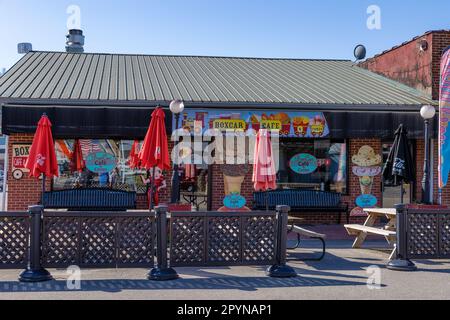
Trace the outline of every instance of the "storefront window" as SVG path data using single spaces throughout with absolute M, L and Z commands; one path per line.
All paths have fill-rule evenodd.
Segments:
M 74 148 L 75 140 L 57 140 L 55 145 L 59 169 L 60 176 L 54 179 L 53 190 L 60 190 L 76 188 L 108 188 L 118 190 L 138 192 L 136 193 L 141 194 L 146 193 L 147 188 L 145 181 L 147 174 L 145 170 L 130 169 L 128 162 L 133 141 L 117 140 L 83 139 L 80 142 L 85 168 L 80 172 L 75 169 L 70 160 L 70 155 Z
M 278 176 L 278 184 L 280 188 L 300 188 L 347 193 L 347 147 L 345 141 L 335 141 L 319 139 L 313 140 L 283 140 L 280 143 L 280 166 Z

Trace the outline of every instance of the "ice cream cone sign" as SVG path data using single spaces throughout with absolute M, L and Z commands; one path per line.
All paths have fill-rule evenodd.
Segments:
M 367 144 L 359 149 L 358 153 L 352 157 L 352 162 L 354 165 L 352 169 L 353 174 L 359 177 L 360 186 L 361 190 L 361 196 L 357 199 L 357 203 L 360 207 L 364 204 L 370 205 L 372 207 L 376 206 L 377 200 L 372 194 L 371 196 L 374 182 L 374 177 L 380 175 L 382 171 L 382 159 L 381 155 L 375 153 L 374 149 Z

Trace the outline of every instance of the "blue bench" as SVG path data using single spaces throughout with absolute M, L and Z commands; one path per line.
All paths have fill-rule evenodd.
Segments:
M 43 201 L 42 205 L 47 209 L 67 209 L 71 211 L 123 211 L 136 208 L 136 193 L 124 191 L 98 188 L 83 188 L 81 189 L 73 189 L 57 191 L 45 192 L 43 197 Z
M 303 213 L 313 213 L 322 212 L 326 213 L 333 212 L 339 213 L 338 218 L 338 223 L 341 224 L 341 217 L 340 213 L 345 212 L 348 224 L 349 218 L 348 205 L 342 203 L 342 197 L 340 193 L 299 189 L 282 189 L 284 190 L 279 190 L 264 192 L 255 192 L 254 197 L 253 210 L 266 210 L 266 203 L 268 203 L 269 210 L 274 210 L 277 205 L 286 205 L 290 206 L 292 215 Z

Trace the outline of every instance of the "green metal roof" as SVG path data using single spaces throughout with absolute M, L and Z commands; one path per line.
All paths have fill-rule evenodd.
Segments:
M 4 75 L 0 79 L 0 98 L 4 101 L 23 99 L 40 101 L 44 100 L 73 102 L 77 101 L 106 102 L 159 102 L 181 99 L 188 103 L 219 103 L 291 105 L 313 104 L 330 105 L 421 105 L 432 102 L 428 97 L 418 91 L 354 65 L 351 61 L 247 58 L 184 56 L 129 55 L 115 54 L 75 54 L 56 52 L 31 52 L 26 55 Z

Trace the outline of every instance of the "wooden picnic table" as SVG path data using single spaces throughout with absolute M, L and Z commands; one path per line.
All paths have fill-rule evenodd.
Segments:
M 363 225 L 354 224 L 344 225 L 349 235 L 356 236 L 355 240 L 353 244 L 353 248 L 360 248 L 366 239 L 369 234 L 375 235 L 384 236 L 387 242 L 394 247 L 389 259 L 391 259 L 395 256 L 396 250 L 396 209 L 386 208 L 372 208 L 363 210 L 369 215 Z M 375 226 L 375 224 L 380 217 L 385 217 L 388 221 L 385 225 L 381 226 Z

